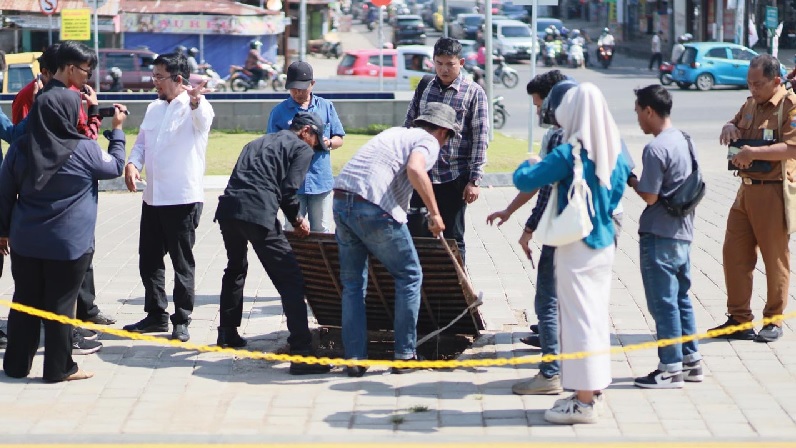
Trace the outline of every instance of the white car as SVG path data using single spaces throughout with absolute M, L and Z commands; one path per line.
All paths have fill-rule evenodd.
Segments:
M 493 21 L 492 26 L 492 35 L 495 49 L 499 51 L 501 55 L 505 57 L 507 61 L 525 60 L 529 60 L 538 50 L 537 38 L 528 25 L 522 22 L 510 19 Z

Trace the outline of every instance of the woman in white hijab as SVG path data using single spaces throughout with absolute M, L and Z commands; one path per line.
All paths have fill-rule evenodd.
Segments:
M 622 145 L 618 129 L 601 92 L 594 84 L 585 83 L 568 91 L 556 112 L 556 118 L 564 132 L 563 144 L 557 147 L 539 163 L 525 162 L 514 172 L 514 184 L 520 191 L 529 192 L 558 181 L 558 213 L 562 211 L 568 202 L 567 193 L 573 181 L 574 160 L 573 147 L 579 146 L 584 178 L 590 190 L 594 214 L 591 218 L 592 232 L 580 241 L 556 247 L 556 285 L 559 301 L 560 339 L 560 353 L 607 351 L 610 347 L 610 326 L 608 310 L 610 296 L 615 230 L 612 219 L 612 213 L 621 199 L 630 170 L 629 161 L 622 153 Z M 577 391 L 571 397 L 557 401 L 553 407 L 545 413 L 545 419 L 553 423 L 569 424 L 578 423 L 595 423 L 599 416 L 602 399 L 601 391 L 611 383 L 610 355 L 606 353 L 581 359 L 562 361 L 561 372 L 563 388 Z

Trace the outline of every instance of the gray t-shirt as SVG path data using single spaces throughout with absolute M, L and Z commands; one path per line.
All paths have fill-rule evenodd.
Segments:
M 670 196 L 692 172 L 692 162 L 688 144 L 681 131 L 675 128 L 668 128 L 655 137 L 643 150 L 642 159 L 643 169 L 637 190 L 644 193 L 656 194 L 660 197 Z M 660 201 L 646 207 L 642 213 L 639 222 L 639 233 L 649 233 L 662 237 L 689 241 L 693 240 L 693 230 L 694 212 L 683 218 L 676 217 L 668 214 Z
M 366 143 L 346 164 L 335 180 L 334 188 L 358 194 L 368 201 L 379 206 L 383 210 L 388 213 L 398 222 L 403 223 L 407 222 L 407 213 L 413 189 L 406 173 L 406 166 L 410 155 L 415 152 L 421 152 L 425 158 L 427 172 L 436 163 L 440 149 L 438 141 L 424 129 L 396 127 L 384 131 Z

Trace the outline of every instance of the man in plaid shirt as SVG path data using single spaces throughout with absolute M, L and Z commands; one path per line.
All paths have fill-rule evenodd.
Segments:
M 427 103 L 440 102 L 451 106 L 456 112 L 456 122 L 461 130 L 459 134 L 449 139 L 448 143 L 441 147 L 437 161 L 429 173 L 435 195 L 445 227 L 444 237 L 455 239 L 463 261 L 465 257 L 465 246 L 464 239 L 466 206 L 478 199 L 480 184 L 486 159 L 489 125 L 486 93 L 478 84 L 466 78 L 461 69 L 464 63 L 461 44 L 455 39 L 442 37 L 434 45 L 434 60 L 436 75 L 430 82 L 421 83 L 416 90 L 407 112 L 404 127 L 411 127 L 420 110 L 424 110 Z M 422 200 L 415 191 L 411 199 L 410 212 L 424 208 Z M 421 226 L 410 226 L 413 236 L 432 236 Z
M 534 304 L 539 323 L 536 330 L 539 335 L 521 339 L 523 342 L 541 347 L 543 355 L 559 353 L 557 300 L 554 264 L 555 248 L 550 246 L 543 246 L 539 260 Z M 563 133 L 555 120 L 554 112 L 566 92 L 577 85 L 574 81 L 570 81 L 557 69 L 537 76 L 527 84 L 527 90 L 539 112 L 540 122 L 543 126 L 552 126 L 543 138 L 540 154 L 543 157 L 551 150 L 562 143 Z M 540 362 L 540 371 L 533 379 L 515 384 L 511 390 L 516 394 L 557 394 L 563 391 L 559 374 L 560 370 L 559 361 Z M 519 242 L 527 257 L 531 260 L 531 250 L 529 244 L 547 205 L 552 191 L 552 184 L 539 188 L 537 202 L 525 225 Z M 506 222 L 513 213 L 532 198 L 535 193 L 524 193 L 520 192 L 505 210 L 490 214 L 486 219 L 489 224 L 498 219 L 497 226 Z

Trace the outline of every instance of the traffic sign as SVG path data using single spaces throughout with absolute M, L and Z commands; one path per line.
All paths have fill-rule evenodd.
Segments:
M 39 0 L 40 7 L 41 11 L 44 15 L 51 15 L 55 13 L 58 7 L 58 0 Z
M 779 21 L 778 20 L 778 8 L 773 6 L 767 6 L 766 8 L 765 23 L 766 27 L 770 29 L 777 29 Z
M 95 11 L 107 4 L 108 0 L 84 0 L 88 7 L 89 6 L 94 11 Z M 45 1 L 47 0 L 42 0 Z
M 391 0 L 371 0 L 372 3 L 376 6 L 380 7 L 385 6 L 385 7 L 389 5 L 391 2 Z

